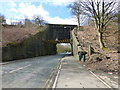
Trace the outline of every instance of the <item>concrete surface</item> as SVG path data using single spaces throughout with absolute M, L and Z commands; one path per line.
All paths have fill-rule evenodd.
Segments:
M 108 84 L 113 88 L 118 88 L 118 81 L 119 77 L 118 74 L 109 74 L 106 72 L 96 71 L 98 72 L 93 72 L 98 76 Z
M 64 54 L 61 54 L 57 55 L 45 56 L 39 57 L 26 59 L 14 61 L 11 61 L 10 63 L 3 65 L 2 66 L 2 73 L 1 72 L 0 74 L 2 74 L 2 84 L 2 88 L 44 88 L 44 86 L 46 82 L 49 78 L 50 75 L 53 70 L 57 65 L 58 64 L 60 59 L 64 56 Z
M 99 80 L 94 76 L 87 70 L 81 65 L 80 65 L 76 59 L 72 56 L 66 56 L 61 62 L 61 67 L 59 76 L 57 80 L 56 87 L 57 88 L 83 88 L 83 89 L 84 90 L 84 88 L 107 88 L 105 90 L 108 88 L 106 85 L 105 85 Z

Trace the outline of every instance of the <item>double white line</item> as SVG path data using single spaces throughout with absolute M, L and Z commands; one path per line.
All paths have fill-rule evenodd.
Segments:
M 60 61 L 60 65 L 59 63 L 57 74 L 54 82 L 52 88 L 52 90 L 56 90 L 55 89 L 57 85 L 57 82 L 60 74 L 62 61 L 65 59 L 63 57 Z

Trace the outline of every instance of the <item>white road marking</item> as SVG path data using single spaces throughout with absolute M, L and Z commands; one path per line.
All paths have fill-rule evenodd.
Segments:
M 7 63 L 0 63 L 0 65 L 5 65 L 9 63 L 10 62 L 5 62 Z
M 57 82 L 60 74 L 62 61 L 63 60 L 65 59 L 61 59 L 60 64 L 58 67 L 58 70 L 57 75 L 55 79 L 53 84 L 52 89 L 53 90 L 56 88 Z
M 16 69 L 9 72 L 10 73 L 12 73 L 25 68 L 31 66 L 33 64 L 29 64 L 29 65 Z

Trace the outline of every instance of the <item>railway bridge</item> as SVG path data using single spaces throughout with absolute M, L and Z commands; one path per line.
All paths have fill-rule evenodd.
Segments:
M 76 28 L 76 25 L 70 25 L 56 24 L 49 24 L 47 25 L 48 27 L 48 36 L 50 36 L 47 40 L 48 42 L 59 43 L 70 43 L 71 33 L 70 35 L 71 29 L 72 31 L 75 26 Z
M 71 45 L 71 50 L 72 48 L 71 36 L 71 32 L 74 28 L 75 27 L 78 25 L 69 25 L 63 24 L 65 25 L 61 24 L 49 24 L 47 25 L 48 27 L 48 31 L 47 36 L 49 36 L 49 38 L 46 38 L 48 39 L 44 42 L 49 42 L 57 44 L 60 43 L 70 43 Z

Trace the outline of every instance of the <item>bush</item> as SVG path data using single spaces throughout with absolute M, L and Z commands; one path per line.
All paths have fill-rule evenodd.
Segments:
M 67 52 L 71 52 L 71 48 L 70 45 L 64 45 L 58 44 L 57 47 L 57 53 L 62 53 Z

